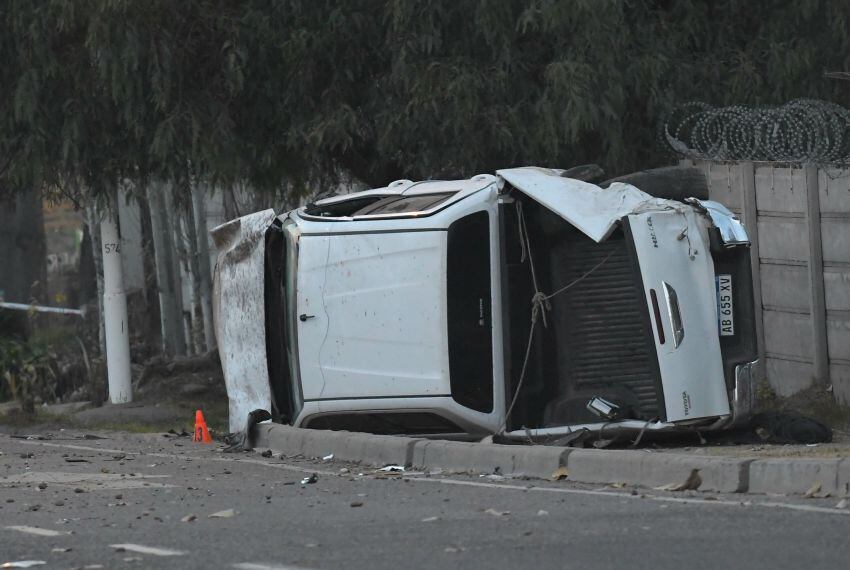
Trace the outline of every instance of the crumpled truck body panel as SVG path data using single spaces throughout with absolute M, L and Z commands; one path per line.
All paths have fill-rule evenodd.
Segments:
M 640 211 L 669 209 L 682 206 L 677 202 L 653 197 L 629 184 L 615 183 L 605 189 L 593 184 L 560 176 L 556 170 L 534 167 L 517 168 L 498 170 L 498 174 L 520 191 L 560 216 L 596 242 L 605 240 L 624 216 Z
M 269 209 L 233 220 L 214 228 L 210 233 L 219 252 L 215 270 L 213 307 L 216 339 L 229 400 L 229 430 L 234 433 L 247 429 L 248 414 L 257 409 L 271 410 L 271 395 L 266 354 L 264 287 L 264 235 L 276 215 Z

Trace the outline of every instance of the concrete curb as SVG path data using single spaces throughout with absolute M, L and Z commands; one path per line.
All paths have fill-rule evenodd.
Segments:
M 332 453 L 337 460 L 380 466 L 391 464 L 409 466 L 412 462 L 414 444 L 425 440 L 403 437 L 377 435 L 342 431 L 316 430 L 295 428 L 278 424 L 268 423 L 255 426 L 252 436 L 255 447 L 266 447 L 287 455 L 302 455 L 309 458 L 322 458 Z
M 595 484 L 622 484 L 649 487 L 684 483 L 694 468 L 699 470 L 702 481 L 700 492 L 803 494 L 816 483 L 820 483 L 822 492 L 835 496 L 846 493 L 850 484 L 850 459 L 805 459 L 801 458 L 763 459 L 652 452 L 643 450 L 611 450 L 579 449 L 545 446 L 505 445 L 434 440 L 360 433 L 303 429 L 277 424 L 259 424 L 252 434 L 255 447 L 272 449 L 283 454 L 319 458 L 333 453 L 334 459 L 379 467 L 394 464 L 426 470 L 439 469 L 456 472 L 470 472 L 549 479 L 558 467 L 567 467 L 570 481 Z

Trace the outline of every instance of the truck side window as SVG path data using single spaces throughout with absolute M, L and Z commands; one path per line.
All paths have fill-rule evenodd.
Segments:
M 428 194 L 424 194 L 409 196 L 398 195 L 385 198 L 373 204 L 364 207 L 353 213 L 354 216 L 409 213 L 418 212 L 431 209 L 446 201 L 456 193 L 448 192 L 446 193 Z
M 372 196 L 353 198 L 327 204 L 309 204 L 305 209 L 305 213 L 309 215 L 323 217 L 347 217 L 352 215 L 357 211 L 382 200 L 385 196 Z
M 448 339 L 451 391 L 454 400 L 460 404 L 477 411 L 488 413 L 493 410 L 492 309 L 491 304 L 489 214 L 482 211 L 471 214 L 452 223 L 448 229 L 447 272 Z

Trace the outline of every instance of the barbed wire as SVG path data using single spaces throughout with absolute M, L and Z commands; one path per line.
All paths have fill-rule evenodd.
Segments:
M 850 110 L 830 102 L 811 99 L 797 99 L 778 107 L 746 107 L 742 106 L 714 107 L 704 103 L 692 102 L 677 106 L 661 124 L 659 135 L 663 143 L 676 153 L 687 158 L 714 160 L 744 160 L 788 162 L 792 163 L 845 164 L 850 163 Z

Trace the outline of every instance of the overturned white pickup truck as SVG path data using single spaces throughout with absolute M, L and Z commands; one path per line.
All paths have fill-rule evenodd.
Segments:
M 748 419 L 752 405 L 757 349 L 755 340 L 748 236 L 738 220 L 721 204 L 695 198 L 684 201 L 655 197 L 619 181 L 603 187 L 564 176 L 564 171 L 526 166 L 454 181 L 395 181 L 386 187 L 328 198 L 279 215 L 270 209 L 228 222 L 212 231 L 219 253 L 215 279 L 216 333 L 230 401 L 230 430 L 245 431 L 252 410 L 267 410 L 276 421 L 301 427 L 431 436 L 477 436 L 492 434 L 524 439 L 587 431 L 725 429 Z

